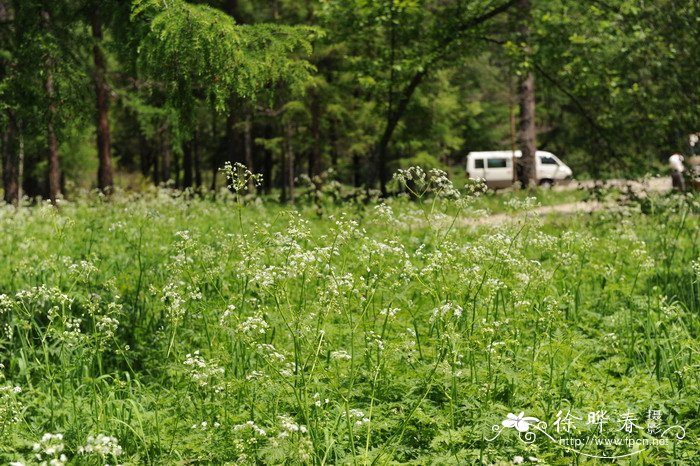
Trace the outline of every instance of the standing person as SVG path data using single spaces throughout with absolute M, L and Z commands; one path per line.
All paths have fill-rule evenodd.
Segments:
M 681 154 L 675 153 L 669 157 L 669 165 L 671 170 L 671 174 L 673 189 L 677 191 L 685 191 L 685 182 L 684 178 L 683 173 L 685 169 L 683 164 L 684 158 Z

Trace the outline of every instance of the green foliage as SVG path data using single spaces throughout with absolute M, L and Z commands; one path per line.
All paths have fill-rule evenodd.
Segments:
M 687 150 L 687 136 L 697 124 L 696 117 L 700 100 L 698 74 L 691 71 L 699 66 L 697 54 L 692 51 L 699 41 L 697 22 L 700 11 L 696 2 L 657 2 L 645 4 L 623 0 L 613 2 L 584 4 L 559 0 L 539 3 L 536 58 L 541 76 L 540 84 L 545 90 L 545 112 L 552 112 L 553 121 L 562 121 L 551 138 L 562 153 L 575 148 L 584 150 L 588 156 L 585 164 L 579 168 L 590 170 L 594 176 L 615 171 L 639 176 L 663 156 Z
M 149 22 L 149 29 L 140 42 L 138 50 L 138 64 L 143 74 L 163 87 L 171 105 L 178 110 L 185 123 L 191 125 L 191 115 L 196 97 L 205 97 L 220 111 L 225 110 L 233 94 L 252 100 L 264 91 L 283 82 L 298 92 L 303 88 L 313 69 L 309 63 L 293 54 L 305 55 L 311 52 L 310 38 L 319 32 L 309 28 L 269 25 L 237 26 L 232 18 L 221 11 L 204 5 L 193 5 L 180 0 L 165 3 L 154 0 L 134 1 L 131 20 Z
M 466 152 L 511 147 L 515 138 L 511 119 L 518 116 L 514 98 L 516 77 L 528 69 L 536 73 L 538 145 L 563 157 L 580 177 L 636 176 L 658 169 L 670 152 L 687 152 L 687 134 L 698 131 L 698 53 L 697 2 L 665 1 L 641 4 L 628 0 L 586 3 L 563 0 L 532 1 L 531 38 L 526 48 L 518 26 L 518 11 L 513 1 L 332 0 L 321 2 L 276 1 L 263 4 L 250 0 L 226 1 L 94 0 L 42 2 L 5 1 L 0 12 L 0 123 L 17 128 L 6 145 L 16 155 L 20 133 L 26 149 L 25 193 L 43 194 L 48 100 L 45 87 L 46 70 L 51 66 L 55 83 L 55 129 L 62 145 L 86 149 L 84 135 L 95 126 L 93 13 L 98 12 L 105 34 L 99 45 L 105 54 L 115 156 L 122 156 L 121 170 L 141 169 L 143 177 L 158 181 L 166 155 L 175 184 L 184 176 L 183 148 L 197 146 L 197 171 L 207 178 L 226 161 L 244 161 L 244 121 L 252 122 L 251 139 L 286 139 L 295 155 L 294 175 L 332 168 L 339 181 L 370 184 L 382 152 L 389 168 L 404 166 L 420 154 L 436 158 L 444 167 L 461 167 Z M 280 186 L 282 156 L 266 159 L 263 146 L 252 149 L 253 166 L 267 166 L 269 184 Z M 78 171 L 69 169 L 66 183 L 89 186 Z M 76 166 L 83 158 L 70 151 L 60 155 L 66 166 Z

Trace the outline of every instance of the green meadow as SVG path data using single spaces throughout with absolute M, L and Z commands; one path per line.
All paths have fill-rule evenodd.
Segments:
M 156 188 L 139 194 L 89 195 L 52 205 L 2 207 L 0 217 L 0 460 L 5 464 L 271 464 L 435 464 L 580 464 L 689 465 L 698 460 L 700 424 L 700 306 L 697 195 L 657 195 L 588 213 L 540 217 L 531 211 L 536 201 L 521 194 L 485 195 L 476 187 L 458 190 L 445 180 L 408 171 L 399 176 L 408 194 L 384 200 L 361 198 L 340 201 L 328 192 L 303 194 L 293 206 L 225 191 L 206 197 Z M 482 221 L 490 209 L 512 213 L 511 220 L 494 224 Z

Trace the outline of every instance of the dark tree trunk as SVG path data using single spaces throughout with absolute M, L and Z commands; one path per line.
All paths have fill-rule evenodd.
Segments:
M 226 142 L 226 160 L 231 162 L 232 164 L 239 163 L 245 163 L 241 148 L 243 144 L 241 131 L 240 130 L 240 125 L 237 125 L 237 120 L 235 112 L 238 105 L 237 99 L 231 99 L 230 106 L 230 110 L 226 120 L 226 134 L 225 138 Z
M 352 158 L 353 176 L 353 185 L 356 187 L 360 187 L 362 183 L 362 178 L 360 160 L 360 156 L 357 154 L 353 154 Z
M 113 187 L 113 172 L 110 146 L 109 109 L 109 92 L 106 82 L 106 61 L 100 45 L 103 39 L 102 26 L 101 20 L 99 16 L 99 12 L 96 8 L 92 16 L 92 32 L 95 43 L 93 47 L 95 70 L 94 80 L 96 96 L 97 118 L 97 146 L 99 159 L 98 178 L 98 187 L 102 192 L 109 193 Z
M 370 174 L 368 178 L 368 188 L 375 188 L 377 175 L 378 176 L 382 195 L 386 195 L 386 185 L 388 182 L 388 169 L 387 162 L 388 146 L 395 130 L 399 122 L 406 110 L 410 101 L 418 86 L 427 74 L 428 69 L 424 68 L 423 70 L 416 73 L 401 94 L 394 110 L 388 113 L 385 128 L 381 138 L 377 145 L 373 155 L 374 163 L 370 170 Z
M 294 180 L 295 176 L 295 158 L 292 139 L 293 137 L 293 128 L 291 123 L 287 122 L 284 126 L 285 131 L 284 136 L 285 141 L 283 158 L 284 160 L 284 176 L 282 182 L 287 185 L 288 193 L 288 197 L 284 199 L 294 204 L 295 198 L 294 190 L 295 186 Z
M 530 71 L 520 80 L 518 88 L 518 96 L 520 109 L 518 133 L 519 133 L 519 144 L 522 156 L 518 161 L 518 175 L 522 188 L 529 188 L 536 183 L 536 143 L 535 110 L 534 74 Z
M 192 187 L 193 181 L 193 153 L 194 141 L 189 141 L 184 144 L 183 149 L 183 188 L 188 188 Z
M 321 148 L 321 130 L 320 126 L 321 116 L 321 103 L 317 91 L 312 91 L 310 97 L 311 126 L 312 140 L 312 147 L 309 154 L 308 175 L 312 178 L 321 173 L 321 157 L 322 153 Z
M 161 135 L 161 155 L 162 159 L 161 164 L 161 175 L 160 177 L 162 182 L 166 183 L 170 182 L 171 174 L 172 146 L 171 144 L 170 131 L 167 125 L 163 129 Z
M 337 124 L 335 120 L 331 120 L 330 124 L 331 154 L 331 165 L 333 169 L 337 171 L 338 165 L 339 152 L 338 147 L 338 143 Z
M 255 173 L 253 150 L 253 145 L 252 128 L 253 124 L 252 119 L 252 111 L 248 110 L 246 113 L 244 125 L 244 146 L 245 162 L 247 167 L 251 172 Z M 248 189 L 252 194 L 255 190 L 255 186 L 254 183 L 251 179 L 248 184 Z
M 193 142 L 192 147 L 193 156 L 194 172 L 194 182 L 195 186 L 198 190 L 201 188 L 202 184 L 201 156 L 199 144 L 199 131 L 195 129 Z
M 45 62 L 45 78 L 44 83 L 46 95 L 48 101 L 46 134 L 47 138 L 48 152 L 48 190 L 49 198 L 54 206 L 60 194 L 60 184 L 61 178 L 59 160 L 58 141 L 55 130 L 56 111 L 53 69 L 54 65 L 52 57 L 49 55 Z M 50 28 L 50 14 L 45 10 L 41 12 L 44 28 L 48 31 Z
M 288 178 L 289 200 L 291 203 L 295 203 L 295 157 L 292 139 L 293 133 L 293 129 L 290 123 L 287 127 L 287 147 L 288 173 Z
M 263 160 L 263 189 L 265 194 L 270 194 L 272 187 L 273 182 L 272 178 L 273 172 L 273 156 L 272 151 L 267 148 L 263 148 L 264 153 Z M 272 136 L 272 132 L 269 125 L 266 125 L 264 131 L 264 136 L 267 140 Z
M 522 156 L 518 161 L 517 168 L 518 178 L 523 189 L 532 187 L 536 182 L 536 138 L 535 115 L 535 79 L 533 71 L 529 70 L 520 79 L 518 85 L 518 100 L 520 109 L 518 131 L 518 140 Z M 518 9 L 520 24 L 519 32 L 521 41 L 526 45 L 525 53 L 529 54 L 530 29 L 529 24 L 531 9 L 530 0 L 518 0 Z
M 280 188 L 280 202 L 285 203 L 288 201 L 287 192 L 287 181 L 286 183 L 288 168 L 288 163 L 286 151 L 286 147 L 283 147 L 281 154 L 281 168 L 278 179 Z
M 212 180 L 210 186 L 210 190 L 212 191 L 216 191 L 217 187 L 217 180 L 218 168 L 216 158 L 217 160 L 217 154 L 215 153 L 212 157 L 212 168 L 211 166 L 212 174 Z
M 21 181 L 19 175 L 18 159 L 15 149 L 15 142 L 18 138 L 13 112 L 9 111 L 7 112 L 8 124 L 2 135 L 2 151 L 0 155 L 0 164 L 2 167 L 2 178 L 4 190 L 4 200 L 8 203 L 16 203 L 20 197 L 19 188 Z M 11 18 L 10 7 L 4 0 L 0 0 L 0 23 L 4 24 Z M 0 67 L 0 80 L 6 77 L 6 65 L 3 63 Z
M 48 151 L 48 178 L 49 198 L 54 205 L 60 194 L 60 183 L 61 177 L 59 160 L 58 141 L 55 131 L 54 122 L 56 111 L 55 106 L 52 102 L 48 108 L 48 120 L 46 129 L 47 133 Z M 47 94 L 52 100 L 54 95 L 53 75 L 51 71 L 47 71 L 45 85 Z
M 24 141 L 24 137 L 22 131 L 22 127 L 20 123 L 18 130 L 19 130 L 18 139 L 18 155 L 17 178 L 17 193 L 18 203 L 21 202 L 23 195 L 24 171 L 25 164 Z
M 213 154 L 212 153 L 211 161 L 212 179 L 210 187 L 210 191 L 216 191 L 217 185 L 217 177 L 221 155 L 221 144 L 217 144 Z M 219 141 L 218 134 L 217 125 L 218 115 L 216 111 L 212 109 L 212 136 L 215 141 Z
M 141 174 L 144 178 L 148 178 L 150 173 L 150 168 L 152 164 L 152 157 L 150 149 L 148 142 L 141 132 L 139 132 L 138 137 L 138 142 Z
M 16 134 L 14 122 L 10 118 L 10 122 L 4 132 L 2 139 L 2 163 L 3 173 L 4 201 L 11 204 L 17 203 L 19 196 L 18 161 L 16 155 L 14 142 L 16 138 Z
M 159 161 L 161 148 L 157 147 L 152 154 L 151 158 L 152 170 L 152 175 L 153 183 L 157 186 L 161 181 L 160 165 Z
M 172 144 L 170 153 L 172 160 L 172 171 L 174 174 L 174 185 L 176 189 L 180 189 L 181 187 L 180 171 L 181 173 L 180 166 L 181 154 L 177 151 L 172 151 Z

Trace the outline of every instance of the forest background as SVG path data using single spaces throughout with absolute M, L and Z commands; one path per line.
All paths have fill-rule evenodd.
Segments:
M 302 176 L 386 192 L 391 173 L 404 166 L 440 167 L 463 177 L 465 156 L 469 151 L 522 148 L 527 155 L 536 148 L 553 151 L 572 167 L 577 178 L 633 177 L 660 170 L 671 152 L 689 153 L 688 134 L 698 130 L 700 75 L 700 6 L 697 1 L 563 0 L 219 0 L 185 2 L 181 0 L 56 0 L 0 0 L 0 120 L 4 199 L 13 203 L 23 195 L 57 199 L 82 189 L 144 188 L 149 182 L 202 191 L 223 186 L 223 175 L 216 175 L 225 162 L 240 163 L 264 177 L 260 191 L 292 201 Z

